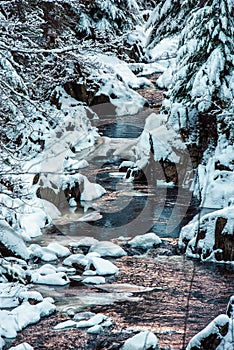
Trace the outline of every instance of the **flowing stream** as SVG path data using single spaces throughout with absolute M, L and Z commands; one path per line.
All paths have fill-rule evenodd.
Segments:
M 103 137 L 98 147 L 89 153 L 84 153 L 84 157 L 89 161 L 89 167 L 80 171 L 92 181 L 104 186 L 107 192 L 102 198 L 88 204 L 84 203 L 86 211 L 81 207 L 76 210 L 67 209 L 63 213 L 62 217 L 54 222 L 59 233 L 56 237 L 56 241 L 63 243 L 69 242 L 83 236 L 90 236 L 100 240 L 109 240 L 119 237 L 124 238 L 153 231 L 169 244 L 177 241 L 180 228 L 185 224 L 196 214 L 197 207 L 188 188 L 167 187 L 162 183 L 155 182 L 155 186 L 139 183 L 133 184 L 124 180 L 124 174 L 119 172 L 119 164 L 124 160 L 132 160 L 132 149 L 143 128 L 146 114 L 142 112 L 134 120 L 134 116 L 116 117 L 107 114 L 95 123 Z M 101 305 L 99 311 L 103 310 L 111 315 L 114 307 L 113 302 L 118 301 L 117 314 L 119 311 L 118 323 L 124 327 L 136 325 L 156 332 L 164 349 L 182 349 L 184 344 L 217 315 L 225 312 L 226 304 L 234 289 L 233 274 L 233 266 L 226 266 L 211 264 L 202 264 L 195 261 L 188 260 L 184 257 L 176 254 L 168 256 L 162 249 L 155 257 L 144 257 L 146 262 L 152 269 L 147 272 L 141 270 L 137 272 L 138 260 L 130 256 L 123 264 L 117 261 L 118 266 L 123 269 L 129 264 L 129 269 L 133 268 L 133 275 L 139 273 L 145 283 L 149 278 L 149 285 L 157 289 L 153 292 L 148 292 L 144 297 L 148 310 L 146 310 L 139 293 L 135 295 L 131 290 L 126 290 L 125 293 L 97 291 L 75 283 L 65 288 L 53 288 L 39 285 L 38 290 L 55 298 L 59 309 L 69 311 L 80 311 L 92 306 Z M 55 239 L 55 235 L 47 232 L 41 237 L 41 243 L 45 245 Z M 128 308 L 137 303 L 139 310 Z M 126 304 L 128 317 L 126 314 Z M 132 282 L 128 280 L 123 282 Z

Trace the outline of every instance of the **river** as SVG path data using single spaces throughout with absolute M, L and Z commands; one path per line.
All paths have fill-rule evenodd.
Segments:
M 154 287 L 153 291 L 141 294 L 136 293 L 132 296 L 108 293 L 75 283 L 66 288 L 53 288 L 42 286 L 37 288 L 40 292 L 54 297 L 60 310 L 80 311 L 87 307 L 111 316 L 118 328 L 123 330 L 128 327 L 137 327 L 154 331 L 158 336 L 161 348 L 179 350 L 199 331 L 220 313 L 225 313 L 226 304 L 234 289 L 233 273 L 233 265 L 203 264 L 186 258 L 178 253 L 176 246 L 180 229 L 184 225 L 197 213 L 197 204 L 188 188 L 167 187 L 162 183 L 155 181 L 155 186 L 144 183 L 137 183 L 133 184 L 124 180 L 124 174 L 119 173 L 119 164 L 124 160 L 132 160 L 132 150 L 143 128 L 145 118 L 150 111 L 140 113 L 137 117 L 131 116 L 117 117 L 106 114 L 94 123 L 98 128 L 103 137 L 96 149 L 78 156 L 83 156 L 89 161 L 89 167 L 81 171 L 90 181 L 98 183 L 106 189 L 107 193 L 101 198 L 93 202 L 85 214 L 82 206 L 76 210 L 65 210 L 61 218 L 53 223 L 57 228 L 57 235 L 47 232 L 40 238 L 40 242 L 45 245 L 55 239 L 63 244 L 83 236 L 90 236 L 100 240 L 109 240 L 118 238 L 123 241 L 128 237 L 153 231 L 163 239 L 163 245 L 154 252 L 141 256 L 128 256 L 115 261 L 121 272 L 114 281 L 121 283 L 130 283 L 147 287 Z

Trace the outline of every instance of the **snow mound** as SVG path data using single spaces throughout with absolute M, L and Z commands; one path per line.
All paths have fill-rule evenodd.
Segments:
M 15 254 L 20 257 L 26 260 L 30 259 L 29 258 L 29 252 L 23 239 L 18 233 L 14 231 L 10 225 L 4 220 L 0 220 L 0 241 L 1 243 Z
M 119 270 L 114 264 L 107 260 L 97 257 L 93 257 L 89 259 L 89 263 L 86 268 L 88 270 L 93 269 L 96 271 L 97 275 L 109 275 L 116 274 Z
M 161 239 L 154 233 L 152 231 L 151 233 L 147 233 L 143 235 L 138 235 L 128 242 L 129 245 L 134 248 L 140 248 L 149 249 L 154 247 L 157 245 L 162 243 Z
M 12 347 L 8 350 L 33 350 L 33 347 L 29 344 L 27 342 L 23 342 L 25 343 L 22 343 L 14 347 Z
M 91 246 L 89 252 L 95 252 L 99 253 L 101 257 L 121 257 L 126 255 L 127 253 L 119 246 L 118 245 L 108 241 L 101 241 Z
M 156 349 L 158 346 L 158 339 L 152 332 L 146 331 L 139 333 L 125 341 L 124 345 L 122 346 L 121 350 L 139 350 Z
M 180 249 L 185 250 L 187 257 L 199 258 L 203 260 L 216 261 L 228 261 L 233 260 L 232 246 L 234 230 L 234 205 L 205 215 L 199 219 L 197 215 L 189 224 L 182 228 L 180 235 L 178 244 Z

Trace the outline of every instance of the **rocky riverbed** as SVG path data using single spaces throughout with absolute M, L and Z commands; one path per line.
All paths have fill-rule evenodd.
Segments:
M 166 240 L 157 248 L 148 250 L 143 254 L 142 250 L 128 249 L 128 255 L 114 260 L 114 264 L 119 268 L 119 273 L 110 280 L 106 288 L 101 286 L 85 286 L 87 293 L 97 293 L 101 295 L 105 292 L 110 292 L 132 291 L 125 286 L 129 284 L 135 286 L 150 287 L 149 291 L 138 292 L 137 289 L 130 294 L 134 298 L 124 301 L 119 301 L 109 305 L 90 306 L 85 310 L 103 314 L 112 319 L 112 325 L 99 334 L 87 334 L 86 329 L 82 330 L 76 328 L 57 330 L 52 329 L 60 322 L 72 319 L 76 309 L 68 308 L 69 312 L 58 312 L 21 332 L 11 346 L 16 345 L 22 342 L 27 342 L 34 346 L 34 350 L 51 349 L 83 349 L 88 350 L 109 349 L 120 349 L 124 342 L 138 331 L 150 330 L 158 337 L 160 349 L 172 349 L 176 350 L 183 349 L 192 337 L 218 315 L 225 312 L 227 303 L 233 292 L 234 285 L 233 276 L 234 272 L 232 268 L 227 266 L 203 264 L 193 260 L 189 260 L 177 253 L 177 239 Z M 79 283 L 70 286 L 63 291 L 63 298 L 75 298 L 79 293 Z

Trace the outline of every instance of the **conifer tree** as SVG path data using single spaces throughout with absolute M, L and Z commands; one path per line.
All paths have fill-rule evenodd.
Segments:
M 204 5 L 193 10 L 187 20 L 181 34 L 179 42 L 179 49 L 177 61 L 177 67 L 174 77 L 170 94 L 170 99 L 171 105 L 170 112 L 170 120 L 174 121 L 179 118 L 179 126 L 188 128 L 195 124 L 199 116 L 206 114 L 218 115 L 227 110 L 229 114 L 234 112 L 233 99 L 234 101 L 234 64 L 233 60 L 234 50 L 234 2 L 231 0 L 207 0 Z
M 147 22 L 146 28 L 151 29 L 147 44 L 149 48 L 153 47 L 164 38 L 172 36 L 178 34 L 183 28 L 189 15 L 194 8 L 199 6 L 199 1 L 191 0 L 184 1 L 182 0 L 160 0 L 151 14 Z

